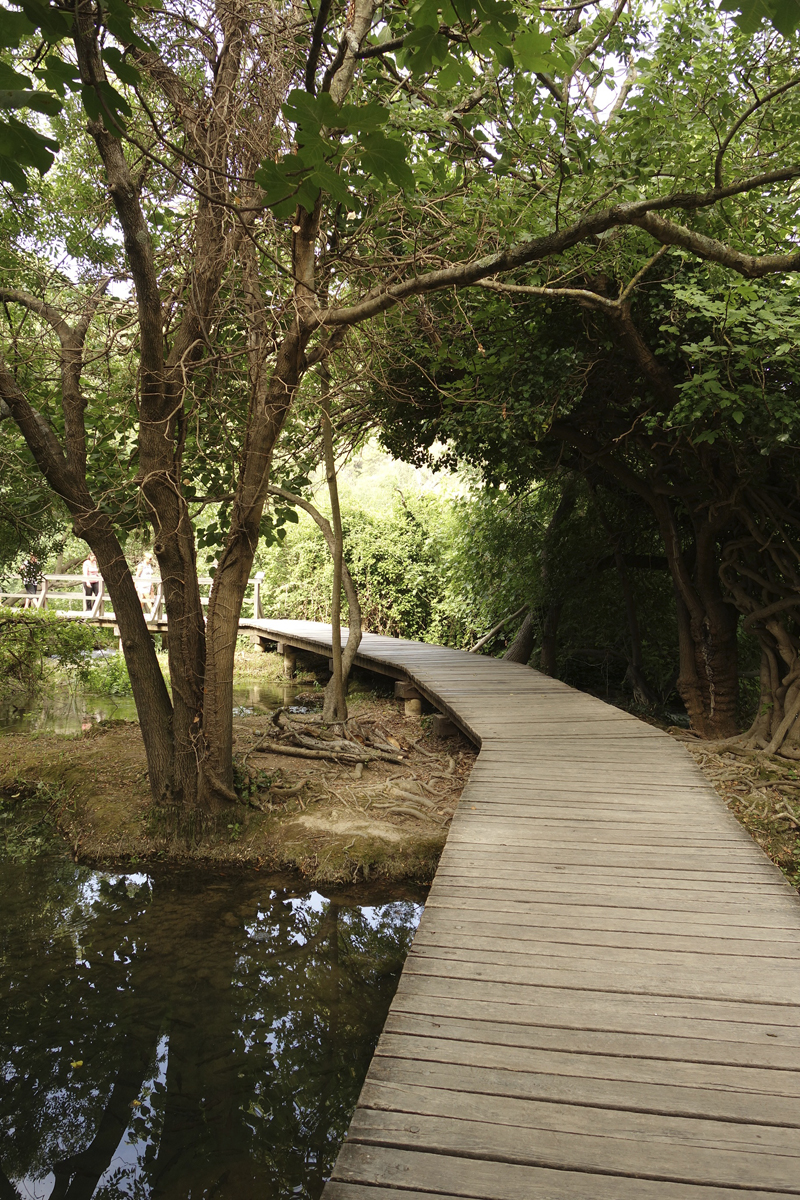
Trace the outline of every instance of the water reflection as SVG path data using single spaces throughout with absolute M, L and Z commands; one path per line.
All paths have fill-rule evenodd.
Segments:
M 109 875 L 69 865 L 5 866 L 0 895 L 5 920 L 2 931 L 3 1085 L 0 1100 L 0 1196 L 60 1200 L 110 1200 L 115 1196 L 191 1199 L 318 1197 L 342 1140 L 422 908 L 414 899 L 379 900 L 368 906 L 266 886 L 260 880 L 180 875 Z
M 136 708 L 132 697 L 99 696 L 86 693 L 81 688 L 60 687 L 51 689 L 28 708 L 12 706 L 0 708 L 0 731 L 23 733 L 37 732 L 64 735 L 74 735 L 103 720 L 137 720 Z M 291 703 L 301 689 L 300 685 L 241 680 L 235 682 L 233 692 L 234 716 L 249 715 L 255 707 L 271 709 Z

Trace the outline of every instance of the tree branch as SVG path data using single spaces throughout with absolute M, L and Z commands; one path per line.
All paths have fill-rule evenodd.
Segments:
M 733 137 L 754 112 L 771 100 L 800 84 L 800 76 L 796 76 L 792 79 L 773 89 L 764 96 L 752 103 L 734 124 L 721 144 L 715 159 L 714 170 L 715 187 L 722 188 L 722 167 L 724 155 Z
M 736 271 L 748 278 L 757 278 L 783 271 L 793 271 L 800 268 L 800 250 L 787 254 L 772 254 L 757 256 L 746 254 L 705 235 L 664 219 L 651 212 L 632 219 L 629 223 L 637 226 L 665 245 L 675 245 L 691 251 L 702 258 L 717 262 Z
M 691 248 L 702 257 L 721 262 L 745 273 L 766 274 L 800 266 L 800 255 L 753 258 L 663 220 L 649 226 L 647 217 L 655 211 L 676 208 L 692 211 L 709 207 L 721 200 L 771 183 L 788 181 L 800 177 L 800 164 L 736 181 L 726 187 L 701 193 L 674 193 L 653 199 L 629 202 L 583 218 L 569 226 L 469 263 L 460 263 L 409 278 L 396 284 L 370 291 L 354 305 L 319 310 L 308 318 L 316 327 L 360 323 L 412 296 L 452 287 L 472 286 L 496 274 L 506 273 L 526 264 L 558 254 L 609 229 L 625 225 L 639 225 L 663 243 L 683 245 L 683 237 L 694 239 Z M 762 264 L 757 271 L 751 264 Z

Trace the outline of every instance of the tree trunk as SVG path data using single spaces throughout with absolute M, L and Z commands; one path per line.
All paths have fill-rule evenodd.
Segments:
M 543 624 L 540 658 L 540 671 L 555 678 L 557 670 L 557 634 L 563 603 L 560 599 L 549 603 Z
M 523 663 L 527 665 L 529 659 L 533 651 L 535 636 L 534 622 L 532 613 L 528 611 L 521 626 L 511 644 L 506 650 L 502 657 L 506 661 Z
M 683 701 L 693 729 L 702 736 L 711 739 L 728 738 L 737 732 L 736 716 L 738 700 L 738 653 L 737 638 L 738 614 L 732 606 L 721 601 L 701 607 L 696 598 L 691 612 L 682 591 L 676 586 L 680 668 L 676 687 Z
M 343 531 L 339 499 L 329 400 L 329 373 L 324 363 L 321 370 L 322 388 L 321 414 L 326 475 L 331 506 L 333 539 L 331 550 L 333 561 L 331 620 L 332 676 L 326 687 L 323 709 L 323 719 L 328 722 L 346 721 L 348 715 L 346 702 L 347 680 L 343 667 L 341 632 L 341 604 L 343 573 Z

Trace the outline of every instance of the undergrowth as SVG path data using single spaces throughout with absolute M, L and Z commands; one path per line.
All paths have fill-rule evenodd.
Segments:
M 24 861 L 46 854 L 63 852 L 64 843 L 59 831 L 59 819 L 72 803 L 66 789 L 56 784 L 40 781 L 35 784 L 16 783 L 8 790 L 0 793 L 0 858 L 9 861 Z

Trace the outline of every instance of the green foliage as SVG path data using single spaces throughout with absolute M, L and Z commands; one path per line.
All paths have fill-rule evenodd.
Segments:
M 40 692 L 55 668 L 79 679 L 85 675 L 88 655 L 93 647 L 93 631 L 80 622 L 68 622 L 46 612 L 0 607 L 0 702 L 19 701 L 26 700 Z
M 342 512 L 345 532 L 345 557 L 359 594 L 366 629 L 421 640 L 432 640 L 435 618 L 446 586 L 442 576 L 442 561 L 451 526 L 451 515 L 446 505 L 428 497 L 415 499 L 406 507 L 398 500 L 381 516 L 346 506 Z M 330 620 L 332 565 L 327 547 L 311 519 L 304 518 L 280 546 L 260 550 L 256 564 L 267 573 L 262 590 L 262 602 L 268 615 L 321 620 Z
M 748 35 L 756 31 L 763 20 L 769 21 L 781 34 L 788 37 L 800 27 L 800 2 L 796 0 L 723 0 L 720 6 L 723 11 L 737 13 L 736 24 Z
M 83 671 L 81 681 L 86 691 L 97 695 L 117 697 L 132 695 L 132 688 L 124 657 L 120 652 L 104 658 L 95 660 Z
M 20 782 L 11 785 L 7 792 L 0 792 L 0 861 L 24 862 L 44 854 L 53 853 L 63 846 L 57 827 L 58 818 L 69 801 L 68 793 L 57 785 L 41 781 L 32 788 Z
M 558 644 L 559 675 L 575 685 L 608 695 L 630 692 L 625 680 L 632 651 L 622 586 L 613 555 L 616 548 L 633 562 L 655 560 L 661 551 L 657 531 L 641 507 L 615 495 L 602 495 L 603 513 L 611 529 L 601 519 L 595 498 L 583 487 L 571 514 L 552 536 L 547 531 L 560 497 L 559 484 L 538 485 L 521 495 L 476 485 L 467 497 L 420 496 L 368 511 L 349 505 L 344 508 L 345 556 L 359 593 L 367 630 L 466 649 L 506 616 L 525 606 L 532 610 L 535 622 L 535 646 L 532 661 L 536 666 L 547 607 L 556 600 L 561 610 Z M 266 575 L 261 592 L 266 614 L 329 621 L 332 572 L 329 553 L 314 524 L 304 517 L 279 548 L 262 551 L 259 562 Z M 665 562 L 659 559 L 654 569 L 630 569 L 629 576 L 641 628 L 642 667 L 653 688 L 666 702 L 674 685 L 677 640 L 673 593 Z M 522 620 L 506 624 L 481 652 L 502 655 Z M 541 563 L 547 554 L 546 578 Z
M 126 97 L 106 79 L 84 87 L 73 64 L 61 57 L 61 46 L 71 37 L 73 20 L 69 11 L 41 0 L 19 0 L 12 9 L 1 8 L 0 49 L 30 58 L 38 64 L 33 70 L 34 80 L 18 71 L 8 62 L 0 63 L 0 178 L 21 194 L 28 190 L 27 170 L 33 168 L 42 176 L 50 169 L 60 148 L 60 142 L 42 133 L 28 113 L 41 113 L 52 117 L 61 114 L 68 93 L 77 93 L 90 120 L 102 122 L 115 137 L 125 133 L 125 119 L 133 114 Z M 136 0 L 112 0 L 104 5 L 103 23 L 108 33 L 126 47 L 151 48 L 135 29 Z M 140 74 L 119 48 L 109 44 L 103 51 L 104 64 L 126 85 L 140 83 Z M 13 115 L 13 111 L 21 112 L 22 120 Z M 44 47 L 50 49 L 47 55 L 41 54 Z M 35 81 L 43 86 L 34 88 Z

